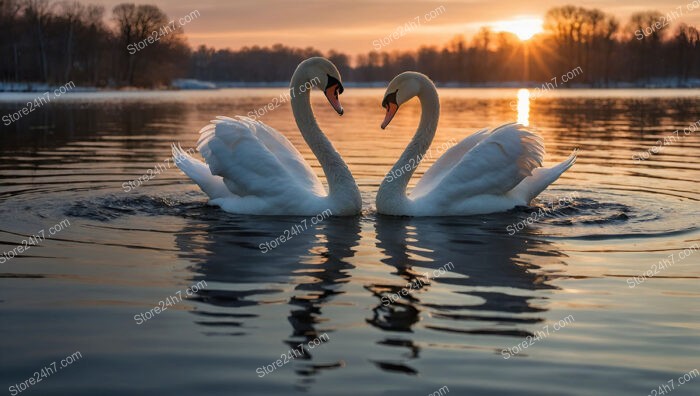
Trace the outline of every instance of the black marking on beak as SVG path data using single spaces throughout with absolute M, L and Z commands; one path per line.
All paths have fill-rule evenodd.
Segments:
M 337 94 L 341 94 L 344 92 L 344 88 L 341 82 L 329 75 L 327 75 L 328 79 L 327 85 L 324 90 L 325 91 L 326 91 L 334 85 L 337 85 Z
M 386 95 L 382 103 L 382 107 L 386 109 L 388 108 L 390 102 L 391 103 L 395 104 L 398 106 L 397 100 L 397 96 L 398 90 L 394 92 Z

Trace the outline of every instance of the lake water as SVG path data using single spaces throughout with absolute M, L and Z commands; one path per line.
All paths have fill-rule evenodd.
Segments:
M 513 89 L 441 89 L 442 115 L 434 148 L 483 128 L 517 120 L 537 128 L 547 143 L 547 164 L 563 160 L 575 147 L 581 150 L 578 163 L 540 197 L 534 208 L 518 208 L 508 213 L 461 218 L 394 218 L 375 215 L 373 202 L 379 183 L 412 136 L 420 114 L 416 103 L 404 106 L 386 132 L 378 128 L 384 115 L 381 89 L 347 89 L 341 99 L 347 113 L 339 118 L 317 91 L 312 97 L 319 122 L 348 163 L 363 192 L 364 214 L 354 218 L 324 219 L 235 216 L 206 205 L 206 196 L 167 160 L 172 141 L 193 148 L 198 130 L 217 115 L 242 115 L 268 104 L 284 89 L 237 89 L 216 91 L 69 93 L 0 128 L 0 346 L 0 387 L 11 394 L 100 395 L 431 395 L 656 395 L 673 385 L 673 395 L 700 395 L 700 215 L 700 130 L 682 132 L 700 118 L 700 90 L 563 90 L 529 98 Z M 321 175 L 322 171 L 299 135 L 288 102 L 262 118 L 286 135 Z M 0 94 L 0 116 L 18 111 L 37 94 Z M 265 254 L 258 247 L 306 221 L 306 230 Z M 158 176 L 133 189 L 127 183 L 150 173 Z

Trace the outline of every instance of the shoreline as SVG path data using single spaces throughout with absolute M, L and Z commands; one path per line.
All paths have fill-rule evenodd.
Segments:
M 142 92 L 165 91 L 213 90 L 232 89 L 247 89 L 288 88 L 288 82 L 215 82 L 192 80 L 182 83 L 175 80 L 170 87 L 148 88 L 126 86 L 122 87 L 98 87 L 77 85 L 72 91 L 79 92 Z M 695 79 L 684 82 L 674 80 L 661 79 L 648 82 L 615 82 L 607 84 L 598 83 L 588 84 L 572 84 L 556 88 L 566 90 L 587 89 L 614 90 L 621 89 L 700 89 L 700 79 Z M 435 82 L 436 86 L 441 89 L 497 88 L 508 89 L 535 89 L 544 87 L 546 82 L 539 83 L 531 82 L 497 82 L 475 83 L 445 82 Z M 0 93 L 38 93 L 56 89 L 59 85 L 35 82 L 0 82 Z M 354 82 L 350 81 L 343 84 L 349 88 L 385 88 L 389 82 Z

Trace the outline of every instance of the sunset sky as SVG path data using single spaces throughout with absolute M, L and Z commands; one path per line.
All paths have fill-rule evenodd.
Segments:
M 695 25 L 700 25 L 700 9 L 686 9 L 687 0 L 596 1 L 580 2 L 550 0 L 512 1 L 450 0 L 440 1 L 410 0 L 304 0 L 300 1 L 282 0 L 246 0 L 224 1 L 204 0 L 196 2 L 181 0 L 152 0 L 135 2 L 156 4 L 172 18 L 184 16 L 196 9 L 202 15 L 184 27 L 191 44 L 235 49 L 245 46 L 281 43 L 301 47 L 312 46 L 323 51 L 334 49 L 353 54 L 362 53 L 373 50 L 373 41 L 389 35 L 398 27 L 420 15 L 422 26 L 382 49 L 388 50 L 411 49 L 422 44 L 443 44 L 455 35 L 463 34 L 469 38 L 480 26 L 493 25 L 506 30 L 509 22 L 516 19 L 541 19 L 550 7 L 572 4 L 589 8 L 599 8 L 626 23 L 630 15 L 636 11 L 654 9 L 666 14 L 682 5 L 683 16 L 672 23 L 674 27 L 680 20 Z M 425 21 L 422 16 L 444 4 L 444 12 L 433 20 Z M 123 1 L 93 0 L 89 2 L 103 4 L 108 10 Z

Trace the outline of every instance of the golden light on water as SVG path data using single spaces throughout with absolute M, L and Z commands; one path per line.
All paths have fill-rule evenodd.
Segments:
M 517 95 L 517 122 L 525 126 L 529 126 L 530 99 L 530 94 L 528 89 L 523 88 L 518 90 Z

